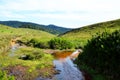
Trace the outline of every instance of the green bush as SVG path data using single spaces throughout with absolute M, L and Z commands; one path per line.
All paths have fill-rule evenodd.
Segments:
M 5 71 L 1 71 L 0 69 L 0 80 L 15 80 L 14 76 L 8 76 Z
M 109 33 L 105 32 L 101 34 L 99 34 L 95 36 L 90 40 L 88 42 L 85 46 L 84 49 L 84 51 L 81 56 L 80 54 L 77 60 L 77 64 L 78 64 L 82 61 L 83 62 L 92 68 L 96 70 L 100 73 L 105 75 L 106 77 L 107 75 L 108 80 L 119 80 L 120 76 L 119 71 L 120 73 L 120 30 L 118 30 L 112 33 Z
M 71 46 L 73 46 L 71 42 L 62 38 L 53 38 L 55 39 L 51 39 L 49 42 L 49 44 L 50 48 L 55 49 L 69 49 L 73 47 Z
M 45 53 L 41 50 L 37 48 L 21 48 L 15 52 L 17 55 L 19 59 L 28 60 L 38 60 L 42 58 L 42 56 L 43 58 Z
M 39 48 L 45 49 L 50 47 L 49 46 L 47 42 L 43 42 L 39 41 L 39 39 L 32 38 L 31 40 L 26 43 L 26 45 Z

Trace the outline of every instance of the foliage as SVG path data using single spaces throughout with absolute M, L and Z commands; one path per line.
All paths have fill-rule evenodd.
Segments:
M 103 74 L 108 77 L 108 80 L 114 80 L 112 79 L 118 80 L 120 75 L 120 74 L 118 74 L 120 71 L 120 58 L 119 60 L 120 56 L 120 30 L 118 30 L 112 33 L 104 32 L 101 34 L 99 34 L 95 36 L 90 40 L 88 42 L 85 46 L 84 49 L 84 51 L 81 56 L 80 54 L 77 61 L 78 61 L 78 63 L 82 61 L 83 62 L 89 66 L 96 70 L 100 73 Z
M 15 54 L 16 54 L 17 57 L 23 59 L 23 60 L 41 60 L 42 59 L 44 60 L 46 58 L 46 61 L 48 59 L 48 61 L 53 59 L 52 56 L 50 56 L 50 54 L 47 54 L 43 52 L 44 51 L 38 48 L 30 48 L 30 47 L 27 47 L 27 48 L 20 48 L 20 49 L 16 50 Z M 49 57 L 48 56 L 49 56 Z M 47 58 L 48 57 L 48 58 Z
M 30 79 L 32 78 L 29 74 L 33 76 L 33 75 L 36 76 L 33 72 L 37 72 L 37 68 L 39 68 L 39 71 L 42 67 L 40 66 L 44 66 L 44 68 L 48 67 L 53 65 L 52 63 L 53 57 L 49 54 L 47 54 L 42 51 L 42 50 L 34 48 L 29 48 L 29 49 L 24 47 L 24 51 L 23 49 L 18 49 L 20 50 L 13 52 L 14 56 L 9 56 L 8 52 L 9 54 L 13 53 L 10 50 L 11 46 L 10 43 L 12 39 L 14 39 L 19 38 L 18 43 L 22 43 L 26 44 L 29 41 L 34 38 L 40 41 L 41 42 L 45 43 L 50 40 L 50 39 L 54 37 L 54 35 L 50 34 L 49 33 L 37 30 L 28 29 L 18 28 L 12 28 L 7 26 L 1 25 L 0 26 L 0 69 L 6 68 L 10 66 L 15 66 L 19 64 L 20 65 L 26 66 L 29 67 L 29 71 L 31 71 L 32 73 L 25 74 L 25 76 L 29 76 L 24 80 L 31 78 Z M 43 45 L 47 45 L 41 43 L 43 48 Z M 24 56 L 25 56 L 27 57 L 23 57 Z M 26 59 L 28 60 L 23 60 Z M 2 79 L 1 77 L 0 80 Z M 17 53 L 17 57 L 16 55 Z M 21 59 L 19 59 L 20 57 Z M 21 58 L 25 58 L 23 59 Z M 12 80 L 12 78 L 10 79 Z M 7 80 L 6 78 L 5 80 Z M 26 54 L 23 54 L 24 53 Z M 49 55 L 49 58 L 48 56 Z
M 26 43 L 26 45 L 39 48 L 46 49 L 44 48 L 49 48 L 49 46 L 47 42 L 40 41 L 39 39 L 33 38 L 31 40 Z
M 5 71 L 1 71 L 0 69 L 0 80 L 15 80 L 14 76 L 8 76 Z
M 69 41 L 65 39 L 61 38 L 58 37 L 58 38 L 51 39 L 49 42 L 50 48 L 55 49 L 68 49 L 72 48 L 72 43 Z
M 90 80 L 106 80 L 106 77 L 99 73 L 97 73 L 99 72 L 95 70 L 88 66 L 89 65 L 84 64 L 84 62 L 80 62 L 80 65 L 78 62 L 78 60 L 75 60 L 75 63 L 79 64 L 78 66 L 83 73 L 83 77 L 85 75 L 89 77 L 90 78 L 92 79 Z
M 14 28 L 2 25 L 0 25 L 0 69 L 3 70 L 3 72 L 0 75 L 0 76 L 3 75 L 3 74 L 5 70 L 6 73 L 7 72 L 7 74 L 5 73 L 3 77 L 0 77 L 0 80 L 7 80 L 9 79 L 6 79 L 10 77 L 10 79 L 8 80 L 13 80 L 13 77 L 8 76 L 12 74 L 11 73 L 8 69 L 13 67 L 17 67 L 17 65 L 21 66 L 26 69 L 26 70 L 24 74 L 26 74 L 22 77 L 26 78 L 23 80 L 34 80 L 31 78 L 38 76 L 39 72 L 41 69 L 42 67 L 42 69 L 47 68 L 51 66 L 52 68 L 53 64 L 53 57 L 49 54 L 47 54 L 42 50 L 41 49 L 28 47 L 23 44 L 25 44 L 31 40 L 34 39 L 39 40 L 37 41 L 43 45 L 39 45 L 41 46 L 39 47 L 43 46 L 42 47 L 47 45 L 46 43 L 52 38 L 56 36 L 53 35 L 43 31 L 30 29 L 24 28 Z M 13 52 L 10 51 L 11 47 L 10 43 L 13 39 L 17 40 L 16 42 L 24 45 L 20 46 L 20 47 L 24 47 L 22 48 L 18 48 Z M 19 74 L 14 74 L 15 78 L 17 78 L 17 75 Z M 14 56 L 9 56 L 12 54 Z M 40 72 L 43 73 L 45 72 Z M 26 57 L 26 61 L 25 59 Z
M 25 74 L 23 77 L 26 78 L 23 80 L 29 80 L 27 79 L 32 80 L 33 80 L 32 78 L 34 77 L 35 78 L 39 75 L 39 71 L 42 69 L 46 68 L 46 69 L 53 66 L 53 61 L 52 63 L 53 59 L 53 56 L 49 54 L 47 54 L 44 52 L 43 51 L 43 50 L 37 48 L 25 47 L 24 48 L 20 48 L 14 52 L 14 56 L 10 57 L 12 56 L 9 56 L 10 53 L 11 55 L 11 52 L 7 53 L 8 55 L 7 57 L 7 55 L 5 56 L 1 56 L 0 54 L 0 69 L 3 70 L 5 69 L 6 73 L 7 71 L 9 76 L 10 74 L 9 67 L 12 67 L 10 68 L 18 66 L 24 66 L 22 67 L 26 68 L 24 75 Z M 16 75 L 19 75 L 17 74 L 14 75 L 16 79 Z M 45 71 L 41 72 L 41 73 L 45 73 L 43 72 Z M 6 78 L 5 80 L 7 80 Z M 0 79 L 1 80 L 1 77 Z
M 51 38 L 55 37 L 55 36 L 46 32 L 42 31 L 29 29 L 19 28 L 12 28 L 7 26 L 1 25 L 0 26 L 0 53 L 3 53 L 9 50 L 10 48 L 10 43 L 11 39 L 14 39 L 19 38 L 18 41 L 18 42 L 23 43 L 28 45 L 28 43 L 30 46 L 31 42 L 30 44 L 27 42 L 29 42 L 33 39 L 36 39 L 38 43 L 37 44 L 38 47 L 43 48 L 47 48 L 48 47 L 47 40 L 48 42 Z

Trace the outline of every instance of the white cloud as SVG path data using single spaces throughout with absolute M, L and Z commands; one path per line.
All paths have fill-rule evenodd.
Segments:
M 3 11 L 1 12 L 0 13 L 1 15 L 0 16 L 3 17 L 3 16 L 9 18 L 25 18 L 23 15 L 17 14 L 7 11 Z
M 75 25 L 75 27 L 79 27 L 84 25 L 93 23 L 108 20 L 120 18 L 120 8 L 119 10 L 120 4 L 119 6 L 120 1 L 118 0 L 1 0 L 0 7 L 0 15 L 1 19 L 3 18 L 7 19 L 8 18 L 22 20 L 30 20 L 34 22 L 37 21 L 37 23 L 43 22 L 47 24 L 51 22 L 57 25 L 61 25 L 62 24 L 66 26 L 70 27 Z M 50 21 L 48 21 L 44 19 L 48 19 Z M 45 21 L 40 21 L 41 19 Z
M 6 2 L 7 3 L 3 5 L 3 7 L 9 10 L 21 10 L 19 11 L 28 10 L 37 10 L 52 11 L 57 11 L 55 10 L 59 11 L 57 10 L 64 11 L 77 11 L 82 10 L 86 11 L 85 10 L 89 11 L 94 10 L 92 11 L 96 10 L 94 11 L 98 10 L 96 11 L 103 10 L 115 10 L 119 7 L 119 3 L 120 1 L 118 0 L 91 0 L 93 1 L 89 0 L 33 0 L 35 1 L 31 0 L 15 0 L 17 1 L 13 0 L 5 0 Z

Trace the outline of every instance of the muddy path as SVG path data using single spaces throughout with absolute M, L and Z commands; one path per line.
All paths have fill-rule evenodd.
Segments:
M 55 51 L 55 53 L 53 53 L 53 55 L 55 58 L 55 60 L 53 62 L 55 66 L 55 68 L 58 72 L 59 70 L 59 74 L 54 75 L 54 77 L 50 79 L 46 79 L 42 78 L 36 79 L 39 80 L 84 80 L 84 78 L 82 74 L 82 73 L 73 62 L 71 58 L 71 54 L 73 59 L 74 57 L 75 59 L 76 55 L 80 54 L 78 53 L 76 54 L 71 51 L 60 51 L 62 52 L 58 51 Z M 75 58 L 74 55 L 73 54 L 75 54 Z M 53 52 L 52 50 L 51 52 Z
M 51 79 L 49 78 L 42 78 L 40 77 L 35 79 L 38 80 L 84 80 L 84 78 L 81 71 L 79 70 L 73 62 L 72 60 L 78 56 L 79 52 L 77 51 L 74 52 L 70 51 L 61 51 L 57 50 L 53 51 L 51 50 L 49 50 L 45 52 L 50 53 L 55 57 L 55 60 L 53 62 L 56 70 L 59 71 L 59 74 L 54 75 Z M 12 55 L 13 57 L 14 51 L 16 47 L 17 46 L 15 42 L 17 42 L 13 40 L 11 44 L 12 48 L 11 51 L 12 49 L 12 54 L 10 56 Z

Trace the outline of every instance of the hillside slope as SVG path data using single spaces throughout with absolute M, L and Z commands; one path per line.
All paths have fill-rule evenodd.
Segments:
M 26 42 L 34 38 L 34 39 L 38 39 L 39 41 L 44 42 L 48 41 L 52 38 L 56 36 L 54 35 L 43 31 L 30 29 L 22 28 L 13 28 L 8 26 L 2 25 L 0 25 L 0 51 L 4 50 L 5 48 L 9 48 L 10 40 L 18 37 L 21 38 L 19 39 Z
M 68 28 L 65 28 L 54 25 L 43 25 L 29 22 L 25 22 L 15 21 L 0 21 L 0 25 L 1 24 L 13 27 L 18 28 L 22 28 L 20 27 L 25 28 L 30 28 L 34 29 L 41 30 L 54 34 L 62 34 L 72 29 Z
M 76 44 L 77 42 L 80 43 L 82 45 L 84 45 L 88 39 L 89 39 L 93 36 L 91 35 L 95 35 L 97 33 L 101 33 L 106 30 L 107 31 L 112 32 L 117 29 L 120 29 L 120 19 L 115 20 L 109 21 L 108 21 L 94 24 L 86 26 L 80 28 L 74 29 L 65 33 L 59 36 L 75 42 Z
M 0 23 L 0 80 L 34 80 L 39 76 L 42 77 L 47 77 L 54 74 L 53 61 L 53 56 L 49 55 L 51 54 L 46 54 L 43 49 L 37 48 L 32 45 L 27 45 L 27 43 L 34 39 L 37 40 L 36 42 L 46 43 L 52 38 L 56 36 L 54 35 L 43 31 L 30 29 L 22 28 L 13 28 L 8 26 L 2 25 Z M 47 72 L 49 74 L 45 75 L 43 75 Z M 20 73 L 15 73 L 18 72 Z M 22 78 L 21 76 L 22 74 Z
M 54 37 L 54 35 L 44 31 L 38 30 L 29 29 L 25 28 L 13 28 L 8 26 L 2 25 L 0 25 L 0 34 L 3 35 L 15 35 L 19 36 L 17 35 L 24 37 L 28 38 L 27 39 L 35 37 L 33 38 L 37 37 L 35 38 L 40 38 L 42 40 L 46 39 L 46 40 L 50 38 Z

